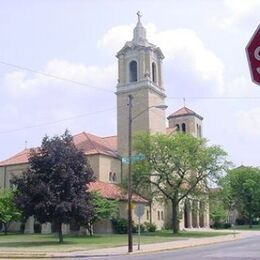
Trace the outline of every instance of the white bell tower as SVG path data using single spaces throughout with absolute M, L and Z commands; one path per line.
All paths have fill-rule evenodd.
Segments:
M 160 48 L 148 42 L 146 38 L 146 29 L 142 26 L 140 12 L 137 13 L 138 19 L 137 24 L 133 32 L 133 39 L 125 43 L 124 47 L 118 52 L 116 56 L 118 59 L 118 81 L 116 94 L 117 96 L 117 124 L 118 146 L 118 151 L 119 155 L 124 156 L 127 154 L 128 144 L 127 138 L 128 128 L 128 96 L 133 95 L 133 134 L 136 132 L 166 132 L 165 119 L 165 111 L 153 107 L 155 106 L 164 105 L 165 96 L 166 97 L 162 79 L 162 61 L 164 56 Z M 139 116 L 135 118 L 136 115 L 140 115 Z

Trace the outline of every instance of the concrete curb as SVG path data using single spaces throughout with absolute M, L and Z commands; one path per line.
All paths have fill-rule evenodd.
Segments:
M 68 252 L 45 252 L 0 252 L 0 259 L 41 259 L 54 258 L 59 259 L 89 257 L 102 257 L 120 255 L 137 255 L 141 254 L 154 253 L 164 251 L 174 250 L 192 247 L 196 247 L 204 245 L 217 244 L 217 243 L 233 241 L 238 240 L 242 238 L 241 233 L 240 234 L 219 236 L 215 237 L 201 238 L 192 238 L 184 240 L 179 240 L 167 242 L 159 243 L 147 244 L 141 245 L 141 250 L 137 251 L 137 246 L 134 246 L 134 250 L 131 254 L 127 252 L 127 246 L 119 247 L 98 249 L 92 250 L 87 250 Z

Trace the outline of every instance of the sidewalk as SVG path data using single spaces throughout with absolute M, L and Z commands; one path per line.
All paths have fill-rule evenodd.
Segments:
M 191 238 L 160 243 L 146 244 L 141 245 L 139 250 L 137 250 L 137 245 L 134 245 L 133 252 L 130 254 L 136 254 L 149 253 L 161 251 L 172 250 L 199 246 L 212 244 L 224 242 L 233 241 L 243 238 L 250 237 L 255 235 L 260 236 L 260 232 L 256 231 L 235 231 L 240 233 L 239 234 L 235 234 L 213 237 L 195 238 Z M 0 259 L 25 259 L 48 258 L 52 258 L 63 259 L 75 257 L 105 256 L 122 255 L 128 255 L 128 246 L 120 246 L 122 247 L 107 248 L 91 250 L 86 250 L 70 252 L 52 252 L 48 253 L 32 252 L 14 252 L 10 253 L 6 252 L 0 252 Z
M 214 237 L 196 238 L 192 238 L 161 243 L 145 244 L 140 246 L 140 250 L 137 250 L 137 245 L 134 245 L 133 252 L 130 254 L 138 254 L 155 252 L 162 251 L 178 249 L 198 246 L 218 243 L 237 240 L 242 238 L 243 234 L 241 233 L 237 234 L 227 235 Z M 48 255 L 49 257 L 62 258 L 77 257 L 102 256 L 124 255 L 128 254 L 128 249 L 127 245 L 122 247 L 108 248 L 91 250 L 81 251 L 79 252 L 63 253 L 64 254 L 58 253 L 57 254 L 53 253 Z

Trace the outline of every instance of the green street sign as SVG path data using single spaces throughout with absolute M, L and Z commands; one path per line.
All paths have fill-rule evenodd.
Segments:
M 136 161 L 140 161 L 145 159 L 145 156 L 142 154 L 136 154 L 132 156 L 131 155 L 131 160 L 132 162 Z M 129 164 L 129 157 L 122 157 L 122 163 L 125 164 Z

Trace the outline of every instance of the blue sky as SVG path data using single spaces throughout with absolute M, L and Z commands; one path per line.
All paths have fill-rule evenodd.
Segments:
M 245 46 L 259 23 L 260 0 L 228 0 L 158 1 L 138 0 L 126 1 L 113 0 L 107 1 L 73 0 L 40 0 L 36 1 L 22 0 L 0 1 L 0 126 L 0 161 L 23 149 L 26 141 L 28 147 L 40 145 L 43 135 L 62 134 L 67 127 L 74 134 L 84 131 L 103 136 L 116 134 L 116 98 L 114 94 L 117 80 L 117 62 L 115 55 L 125 42 L 132 39 L 132 32 L 137 20 L 136 13 L 139 9 L 143 15 L 142 21 L 147 30 L 148 40 L 161 48 L 165 56 L 163 67 L 164 84 L 168 97 L 166 101 L 168 106 L 167 115 L 183 106 L 182 97 L 186 97 L 186 106 L 204 117 L 203 134 L 213 144 L 220 144 L 229 154 L 229 158 L 237 165 L 242 164 L 259 166 L 260 128 L 260 87 L 255 85 L 251 81 L 245 53 Z M 55 79 L 3 64 L 7 63 L 82 83 L 80 84 Z

